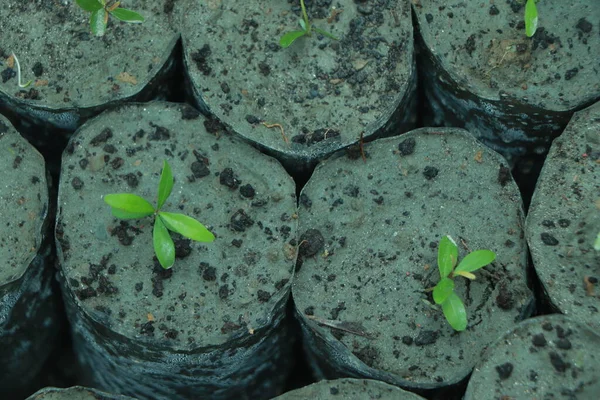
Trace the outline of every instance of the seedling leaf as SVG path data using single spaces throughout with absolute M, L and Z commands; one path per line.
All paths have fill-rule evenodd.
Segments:
M 111 208 L 111 212 L 113 216 L 117 218 L 126 220 L 133 219 L 140 219 L 148 216 L 152 214 L 154 212 L 150 213 L 146 213 L 130 212 L 114 208 Z
M 308 29 L 307 28 L 307 22 L 305 20 L 301 19 L 298 20 L 300 26 L 301 26 L 304 32 L 305 32 L 305 34 Z
M 85 11 L 90 12 L 94 12 L 103 8 L 102 4 L 97 0 L 76 0 L 76 2 L 80 8 L 81 8 Z
M 467 324 L 467 320 L 466 311 L 463 303 L 456 293 L 452 292 L 442 304 L 442 309 L 445 316 L 450 325 L 457 331 L 465 331 Z
M 114 209 L 131 214 L 143 214 L 144 217 L 154 213 L 154 207 L 146 200 L 138 195 L 126 193 L 121 193 L 119 194 L 108 194 L 104 196 L 104 201 Z
M 161 218 L 157 216 L 155 220 L 153 232 L 153 242 L 155 253 L 159 262 L 164 269 L 168 269 L 172 267 L 175 261 L 175 249 L 173 241 Z
M 446 301 L 450 294 L 452 294 L 455 286 L 453 280 L 449 278 L 442 278 L 434 288 L 433 293 L 433 298 L 436 304 L 441 304 Z
M 183 214 L 164 212 L 159 212 L 159 216 L 169 230 L 176 232 L 190 239 L 201 242 L 212 242 L 215 237 L 207 228 L 195 219 Z
M 169 196 L 172 190 L 173 184 L 173 178 L 171 169 L 169 165 L 166 160 L 163 162 L 163 166 L 159 183 L 158 190 L 158 202 L 157 209 L 160 210 Z
M 463 272 L 467 272 L 467 273 L 475 271 L 489 264 L 494 261 L 495 257 L 495 253 L 489 250 L 477 250 L 470 253 L 462 259 L 458 266 L 453 273 L 457 274 L 461 274 Z
M 456 264 L 458 257 L 458 249 L 456 245 L 450 236 L 445 236 L 441 238 L 438 249 L 438 265 L 441 279 L 448 277 L 451 272 Z
M 144 22 L 144 17 L 138 13 L 134 11 L 128 9 L 120 8 L 116 8 L 110 12 L 113 16 L 122 21 L 130 23 L 140 23 Z
M 538 15 L 535 0 L 527 0 L 525 8 L 525 17 L 524 17 L 526 29 L 526 35 L 531 38 L 535 33 L 537 29 L 538 23 Z
M 284 48 L 286 48 L 290 46 L 295 40 L 305 35 L 307 31 L 290 31 L 283 35 L 280 40 L 280 46 Z
M 105 19 L 106 13 L 104 9 L 99 9 L 99 10 L 92 12 L 90 19 L 90 25 L 92 33 L 96 36 L 103 36 L 105 32 L 106 28 L 106 23 Z
M 469 272 L 464 271 L 460 271 L 455 273 L 457 275 L 459 275 L 471 280 L 475 280 L 476 278 L 477 277 L 473 274 Z

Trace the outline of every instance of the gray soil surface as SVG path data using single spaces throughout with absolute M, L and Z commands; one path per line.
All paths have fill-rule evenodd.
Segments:
M 76 128 L 78 113 L 72 109 L 93 107 L 134 96 L 156 75 L 171 52 L 179 36 L 168 7 L 164 7 L 155 2 L 139 0 L 124 0 L 120 6 L 136 11 L 147 19 L 143 24 L 127 24 L 110 16 L 106 33 L 103 37 L 96 37 L 90 32 L 89 13 L 84 11 L 74 1 L 34 1 L 4 0 L 0 12 L 2 47 L 0 51 L 0 69 L 4 75 L 0 82 L 0 95 L 18 98 L 33 115 L 43 118 L 50 116 L 43 109 L 67 111 L 55 123 L 60 126 L 71 129 Z M 33 83 L 27 89 L 20 89 L 17 84 L 16 65 L 8 62 L 11 52 L 15 54 L 20 62 L 23 82 L 33 79 Z
M 42 389 L 26 399 L 27 400 L 134 400 L 133 398 L 120 395 L 114 395 L 91 388 L 89 388 L 78 386 L 67 388 L 55 388 L 51 387 Z
M 343 156 L 328 160 L 319 165 L 300 195 L 300 266 L 293 284 L 293 296 L 309 341 L 319 348 L 309 348 L 324 363 L 332 363 L 338 374 L 380 379 L 406 387 L 432 388 L 452 384 L 466 377 L 478 360 L 482 350 L 524 315 L 530 294 L 525 284 L 526 246 L 522 231 L 523 215 L 521 199 L 504 159 L 475 140 L 465 130 L 444 128 L 416 130 L 395 138 L 381 139 L 364 146 L 367 156 L 366 163 Z M 457 240 L 460 258 L 475 249 L 490 249 L 497 253 L 496 261 L 478 272 L 476 281 L 456 280 L 456 291 L 466 304 L 469 325 L 466 331 L 457 334 L 446 322 L 440 308 L 434 306 L 430 290 L 438 281 L 437 246 L 441 236 L 447 233 Z
M 284 394 L 272 400 L 303 400 L 307 399 L 316 400 L 335 400 L 339 399 L 350 400 L 363 400 L 368 399 L 391 400 L 418 400 L 423 398 L 413 393 L 405 391 L 397 387 L 378 381 L 362 379 L 355 379 L 346 378 L 342 379 L 328 381 L 324 380 Z
M 469 400 L 524 399 L 588 400 L 597 400 L 600 393 L 600 355 L 597 350 L 600 346 L 600 337 L 583 324 L 563 315 L 548 315 L 524 321 L 501 337 L 495 344 L 490 347 L 473 372 L 464 399 Z
M 315 160 L 336 150 L 357 142 L 362 131 L 367 136 L 383 126 L 400 103 L 412 99 L 415 82 L 411 15 L 409 3 L 405 1 L 353 2 L 312 1 L 307 3 L 309 18 L 315 26 L 338 37 L 339 42 L 313 33 L 311 37 L 302 37 L 286 49 L 280 48 L 279 41 L 284 32 L 299 29 L 298 21 L 301 17 L 299 3 L 278 0 L 262 1 L 211 1 L 199 4 L 197 0 L 190 0 L 183 10 L 183 30 L 184 56 L 194 89 L 194 94 L 208 109 L 242 136 L 288 158 L 303 157 L 308 160 Z M 404 118 L 413 118 L 410 106 L 405 102 L 400 114 L 394 117 L 394 125 Z M 284 129 L 285 139 L 275 123 Z
M 296 220 L 292 218 L 296 208 L 293 182 L 277 162 L 229 136 L 218 137 L 205 131 L 202 118 L 194 110 L 164 103 L 123 107 L 85 124 L 72 139 L 63 157 L 57 224 L 57 244 L 61 271 L 68 285 L 66 289 L 73 292 L 82 311 L 125 337 L 165 344 L 173 348 L 190 350 L 223 344 L 233 336 L 243 335 L 269 324 L 274 306 L 286 297 L 295 259 L 294 249 L 286 242 L 295 237 Z M 152 243 L 152 218 L 124 221 L 114 218 L 102 197 L 109 193 L 135 193 L 154 203 L 163 159 L 168 159 L 175 178 L 175 187 L 162 210 L 185 213 L 200 221 L 217 236 L 213 243 L 204 243 L 176 240 L 181 256 L 170 270 L 163 270 L 155 259 Z M 252 197 L 242 196 L 246 185 L 252 186 Z
M 48 212 L 48 193 L 44 160 L 40 153 L 23 138 L 19 134 L 12 126 L 8 120 L 0 116 L 0 168 L 2 175 L 0 187 L 0 214 L 2 218 L 2 230 L 0 236 L 0 259 L 2 263 L 0 270 L 0 286 L 21 278 L 40 249 L 44 234 L 43 230 Z M 0 322 L 4 320 L 0 308 Z
M 592 248 L 600 227 L 600 102 L 593 106 L 576 113 L 564 132 L 553 143 L 539 178 L 526 221 L 526 234 L 535 268 L 544 289 L 543 298 L 559 311 L 574 318 L 596 330 L 600 329 L 600 316 L 598 312 L 600 293 L 600 252 Z
M 523 23 L 524 1 L 508 0 L 486 4 L 458 1 L 440 3 L 433 1 L 415 1 L 415 9 L 427 47 L 440 59 L 443 67 L 460 86 L 490 100 L 497 100 L 508 97 L 553 111 L 571 110 L 600 98 L 600 70 L 599 66 L 600 40 L 599 30 L 600 10 L 597 0 L 583 0 L 567 4 L 562 0 L 543 0 L 538 3 L 539 27 L 533 38 L 526 37 Z

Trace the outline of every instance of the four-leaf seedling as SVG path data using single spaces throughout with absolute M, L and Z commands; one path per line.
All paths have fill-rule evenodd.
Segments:
M 303 19 L 298 20 L 302 30 L 288 32 L 283 35 L 280 40 L 280 45 L 284 48 L 288 47 L 297 39 L 303 36 L 310 36 L 313 30 L 318 33 L 330 38 L 334 40 L 339 40 L 338 38 L 329 33 L 312 26 L 309 20 L 304 3 L 304 0 L 300 0 L 301 4 L 302 15 Z
M 175 261 L 175 250 L 174 243 L 168 231 L 170 230 L 190 239 L 201 242 L 212 242 L 215 237 L 206 227 L 196 220 L 183 214 L 160 211 L 169 196 L 173 187 L 173 178 L 170 166 L 165 159 L 158 187 L 158 198 L 156 210 L 146 199 L 136 195 L 127 193 L 117 194 L 108 194 L 104 196 L 104 201 L 111 207 L 112 215 L 120 219 L 138 219 L 149 216 L 154 215 L 153 244 L 157 258 L 163 268 L 168 269 L 172 267 Z
M 489 250 L 477 250 L 470 253 L 456 266 L 458 259 L 458 248 L 456 244 L 450 236 L 444 236 L 440 241 L 438 251 L 438 264 L 440 275 L 440 280 L 433 289 L 433 298 L 436 304 L 441 305 L 444 315 L 451 326 L 457 331 L 462 331 L 466 329 L 467 323 L 467 317 L 465 307 L 462 301 L 454 291 L 455 286 L 453 278 L 459 275 L 471 280 L 475 279 L 473 272 L 493 262 L 495 258 L 495 253 Z
M 106 30 L 109 14 L 118 19 L 124 22 L 133 23 L 140 23 L 144 22 L 144 17 L 134 11 L 119 7 L 121 1 L 109 0 L 76 0 L 76 2 L 84 11 L 91 12 L 90 21 L 91 32 L 97 36 L 103 36 Z

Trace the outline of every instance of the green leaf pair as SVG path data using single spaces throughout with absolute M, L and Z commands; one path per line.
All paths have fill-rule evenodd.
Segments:
M 84 11 L 91 12 L 90 20 L 91 32 L 97 36 L 103 36 L 106 30 L 109 14 L 118 19 L 124 22 L 133 23 L 140 23 L 144 22 L 144 17 L 134 11 L 119 7 L 121 1 L 107 0 L 76 0 L 76 2 Z
M 525 23 L 526 33 L 527 37 L 532 37 L 535 33 L 537 29 L 538 23 L 538 16 L 536 4 L 536 0 L 527 0 L 525 7 L 524 21 Z
M 168 269 L 172 267 L 175 261 L 175 250 L 174 243 L 168 231 L 170 230 L 190 239 L 201 242 L 211 242 L 216 238 L 206 227 L 196 220 L 183 214 L 160 211 L 172 191 L 173 185 L 173 178 L 170 166 L 165 159 L 158 187 L 158 203 L 156 209 L 145 199 L 137 195 L 125 193 L 119 194 L 108 194 L 104 196 L 104 200 L 111 208 L 113 216 L 123 220 L 143 218 L 155 214 L 155 220 L 153 234 L 153 244 L 156 256 L 163 268 Z
M 280 45 L 284 48 L 288 47 L 297 39 L 303 36 L 311 36 L 311 32 L 314 31 L 321 34 L 334 40 L 339 40 L 338 38 L 329 33 L 312 26 L 309 20 L 304 3 L 304 0 L 301 0 L 301 6 L 303 19 L 298 21 L 303 30 L 295 31 L 291 31 L 286 33 L 281 37 L 280 41 Z
M 445 317 L 451 326 L 457 331 L 462 331 L 466 329 L 467 325 L 467 318 L 465 306 L 462 301 L 454 291 L 455 286 L 453 278 L 457 275 L 473 280 L 476 278 L 473 272 L 493 262 L 496 256 L 495 253 L 489 250 L 477 250 L 470 253 L 456 266 L 458 259 L 458 248 L 456 244 L 450 236 L 444 236 L 440 241 L 438 251 L 438 266 L 440 274 L 440 280 L 433 290 L 433 298 L 436 304 L 441 305 Z

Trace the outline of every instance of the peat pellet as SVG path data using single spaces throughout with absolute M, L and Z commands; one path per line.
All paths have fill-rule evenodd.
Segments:
M 2 263 L 0 270 L 0 355 L 0 393 L 11 398 L 17 398 L 26 391 L 53 348 L 59 329 L 58 306 L 60 299 L 55 291 L 53 267 L 46 262 L 51 249 L 48 238 L 49 218 L 49 204 L 45 165 L 43 157 L 17 132 L 6 118 L 0 115 L 0 217 L 0 259 Z
M 366 162 L 341 154 L 320 164 L 301 193 L 301 198 L 309 199 L 299 209 L 301 239 L 297 272 L 292 291 L 310 362 L 317 377 L 330 379 L 349 376 L 380 380 L 412 390 L 443 389 L 465 379 L 486 347 L 510 326 L 530 313 L 530 293 L 526 285 L 527 250 L 522 230 L 523 222 L 522 202 L 516 185 L 506 170 L 506 161 L 461 129 L 419 129 L 397 137 L 377 140 L 364 146 Z M 468 319 L 468 329 L 457 334 L 449 325 L 438 306 L 434 305 L 431 290 L 438 281 L 437 248 L 442 235 L 451 235 L 457 242 L 460 258 L 477 249 L 490 249 L 497 254 L 496 261 L 476 273 L 476 280 L 470 282 L 456 277 L 456 293 L 465 302 Z
M 305 5 L 313 33 L 299 38 L 287 48 L 280 47 L 280 39 L 287 32 L 299 30 L 298 20 L 302 18 L 299 2 L 250 0 L 241 2 L 207 4 L 200 8 L 195 0 L 179 1 L 182 18 L 182 36 L 185 68 L 190 79 L 189 94 L 202 111 L 212 114 L 236 133 L 279 160 L 290 170 L 306 172 L 324 157 L 358 142 L 361 136 L 370 140 L 383 135 L 392 135 L 412 129 L 416 118 L 416 70 L 414 58 L 412 19 L 409 2 L 397 0 L 382 2 L 345 2 L 337 4 L 330 2 L 305 1 Z M 340 40 L 331 39 L 319 33 L 317 29 L 331 33 Z
M 51 127 L 72 132 L 86 120 L 110 106 L 126 101 L 147 101 L 158 95 L 162 98 L 171 93 L 174 86 L 169 80 L 175 69 L 175 51 L 179 35 L 173 20 L 172 7 L 157 7 L 152 3 L 141 0 L 127 0 L 121 7 L 135 11 L 145 19 L 143 23 L 126 23 L 107 13 L 108 22 L 104 36 L 97 36 L 90 31 L 92 12 L 85 11 L 74 1 L 56 3 L 26 2 L 19 0 L 3 0 L 0 15 L 2 23 L 2 50 L 0 57 L 2 78 L 0 82 L 0 108 L 38 125 L 38 130 L 31 129 L 32 135 L 53 134 Z M 52 136 L 36 137 L 42 143 L 54 140 Z M 107 6 L 120 4 L 106 1 Z
M 505 155 L 511 164 L 520 157 L 546 153 L 553 139 L 561 133 L 574 111 L 589 105 L 600 99 L 600 70 L 597 66 L 600 52 L 600 37 L 599 32 L 600 8 L 597 0 L 583 0 L 572 3 L 566 12 L 564 2 L 560 0 L 549 0 L 538 3 L 538 29 L 532 38 L 526 36 L 524 21 L 525 1 L 504 1 L 485 4 L 472 1 L 441 6 L 435 1 L 412 2 L 417 22 L 416 45 L 419 51 L 423 87 L 428 105 L 425 109 L 424 123 L 429 126 L 453 126 L 466 128 L 489 146 Z
M 549 394 L 558 399 L 596 400 L 600 391 L 600 356 L 597 350 L 600 346 L 600 337 L 585 324 L 566 316 L 556 314 L 543 316 L 525 320 L 506 333 L 487 350 L 471 376 L 464 399 L 468 400 L 542 398 Z
M 594 243 L 600 230 L 600 102 L 575 114 L 566 129 L 553 143 L 545 162 L 534 192 L 526 223 L 526 235 L 536 273 L 541 285 L 538 295 L 543 305 L 555 311 L 565 314 L 597 331 L 600 329 L 600 317 L 598 313 L 598 302 L 600 298 L 600 251 L 594 249 Z
M 307 399 L 318 400 L 335 400 L 339 399 L 350 400 L 379 399 L 380 400 L 416 400 L 423 399 L 421 396 L 401 389 L 395 386 L 387 384 L 383 382 L 365 379 L 344 378 L 335 380 L 323 380 L 289 392 L 275 398 L 273 400 L 303 400 Z
M 292 342 L 284 316 L 294 267 L 297 224 L 295 185 L 279 163 L 232 136 L 206 132 L 204 117 L 187 106 L 159 102 L 122 107 L 103 114 L 85 124 L 73 137 L 63 155 L 56 233 L 61 282 L 73 333 L 74 347 L 84 372 L 84 383 L 111 392 L 149 399 L 226 398 L 269 398 L 280 393 L 291 364 L 288 358 Z M 155 256 L 153 246 L 153 216 L 127 221 L 116 219 L 102 199 L 108 193 L 134 193 L 155 204 L 163 160 L 169 161 L 174 179 L 173 190 L 161 210 L 189 215 L 202 223 L 217 237 L 212 243 L 198 243 L 173 233 L 177 260 L 171 269 L 162 269 Z M 252 199 L 242 195 L 240 187 L 251 185 L 254 191 Z
M 115 395 L 101 391 L 96 389 L 79 386 L 75 386 L 68 388 L 63 388 L 49 387 L 41 389 L 26 399 L 27 400 L 134 400 L 130 397 L 121 395 Z

